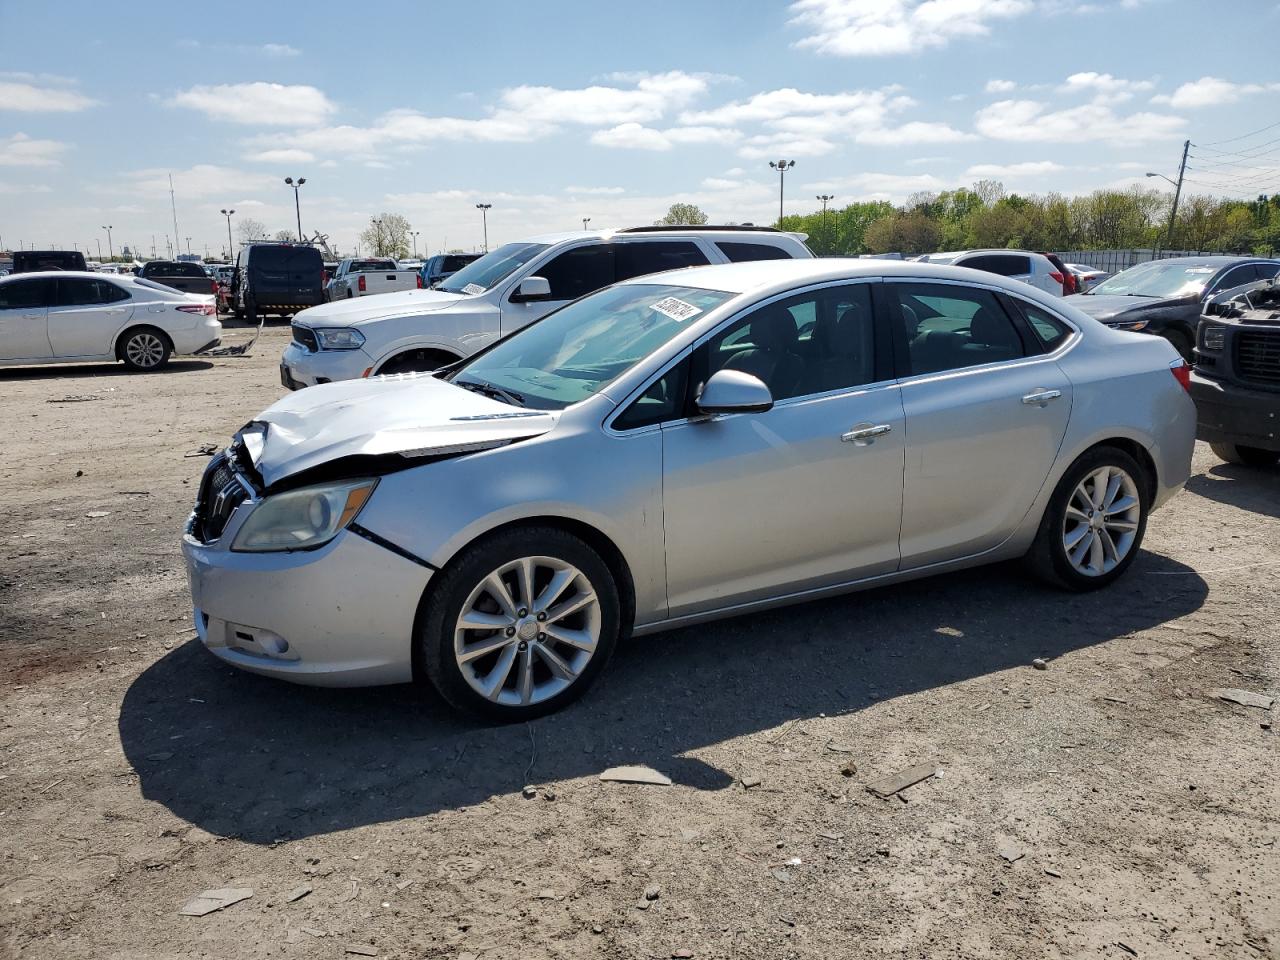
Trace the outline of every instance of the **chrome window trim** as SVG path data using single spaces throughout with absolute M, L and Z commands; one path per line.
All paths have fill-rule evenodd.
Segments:
M 680 350 L 676 357 L 662 364 L 656 373 L 644 379 L 640 386 L 627 394 L 603 420 L 603 429 L 608 435 L 619 437 L 632 436 L 668 425 L 692 422 L 693 418 L 683 417 L 629 430 L 615 430 L 613 421 L 656 381 L 666 374 L 669 370 L 724 330 L 750 313 L 776 302 L 806 293 L 840 287 L 883 282 L 884 277 L 862 277 L 864 278 L 828 280 L 797 287 L 742 306 Z M 789 406 L 798 401 L 805 401 L 864 391 L 872 387 L 884 387 L 897 384 L 894 379 L 794 397 L 776 402 L 775 407 Z

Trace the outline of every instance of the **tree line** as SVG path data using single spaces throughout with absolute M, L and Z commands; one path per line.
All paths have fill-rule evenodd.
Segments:
M 1199 195 L 1182 196 L 1170 237 L 1171 196 L 1136 186 L 1126 190 L 1097 190 L 1088 195 L 1068 197 L 1059 194 L 1025 195 L 1007 192 L 999 181 L 983 180 L 966 189 L 912 194 L 901 207 L 882 201 L 864 201 L 781 219 L 781 229 L 809 234 L 809 246 L 820 255 L 849 255 L 896 252 L 908 256 L 945 250 L 979 248 L 1015 248 L 1052 251 L 1151 248 L 1199 250 L 1272 256 L 1280 247 L 1280 194 L 1243 201 Z

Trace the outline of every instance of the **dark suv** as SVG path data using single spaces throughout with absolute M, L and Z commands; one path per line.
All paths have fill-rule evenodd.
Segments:
M 257 323 L 259 316 L 272 315 L 289 317 L 301 310 L 324 302 L 323 260 L 320 251 L 309 245 L 296 243 L 264 242 L 245 245 L 238 254 L 230 294 L 235 316 Z
M 1197 438 L 1209 442 L 1217 455 L 1228 462 L 1256 466 L 1273 466 L 1280 462 L 1280 282 L 1273 280 L 1227 291 L 1207 303 L 1198 327 L 1194 364 L 1191 376 L 1191 392 L 1197 407 Z
M 84 255 L 77 251 L 18 251 L 13 254 L 13 273 L 20 273 L 55 270 L 70 271 L 84 271 L 88 270 Z
M 463 253 L 459 254 L 445 254 L 434 256 L 425 261 L 418 272 L 422 280 L 421 288 L 432 289 L 437 284 L 472 262 L 480 258 L 481 254 L 475 253 Z

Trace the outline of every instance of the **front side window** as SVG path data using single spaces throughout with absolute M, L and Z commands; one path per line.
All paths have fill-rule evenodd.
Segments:
M 474 261 L 452 275 L 439 289 L 448 292 L 475 294 L 488 290 L 547 249 L 547 244 L 529 243 L 506 244 Z
M 628 430 L 660 423 L 677 418 L 683 414 L 690 363 L 687 357 L 656 380 L 614 420 L 613 427 L 617 430 Z
M 886 292 L 898 301 L 908 350 L 909 375 L 925 374 L 1015 359 L 1026 355 L 1021 340 L 1013 323 L 993 294 L 984 290 L 948 284 L 885 283 Z
M 728 327 L 699 349 L 698 365 L 700 382 L 721 369 L 741 370 L 759 378 L 769 389 L 775 401 L 855 387 L 874 381 L 873 318 L 868 284 L 852 284 L 798 295 L 757 309 Z
M 596 244 L 566 251 L 537 269 L 536 275 L 546 279 L 550 287 L 550 299 L 554 301 L 573 300 L 615 282 L 614 250 L 611 244 Z
M 659 349 L 688 326 L 690 322 L 733 298 L 733 293 L 663 284 L 629 284 L 608 288 L 563 307 L 504 340 L 451 373 L 450 379 L 459 386 L 476 388 L 495 387 L 517 403 L 535 409 L 559 409 L 588 398 Z
M 631 278 L 684 267 L 706 265 L 709 261 L 695 243 L 687 241 L 633 241 L 616 244 L 615 249 L 615 280 L 619 282 Z
M 24 309 L 43 308 L 51 305 L 54 288 L 53 281 L 45 278 L 25 280 L 17 280 L 0 284 L 0 309 Z
M 1231 289 L 1235 287 L 1254 282 L 1258 276 L 1256 269 L 1252 263 L 1236 267 L 1228 271 L 1214 286 L 1214 292 Z
M 106 281 L 80 278 L 63 278 L 58 281 L 57 306 L 72 306 L 106 304 L 129 299 L 129 293 Z

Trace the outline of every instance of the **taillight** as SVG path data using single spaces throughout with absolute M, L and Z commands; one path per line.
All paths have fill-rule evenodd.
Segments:
M 417 289 L 423 289 L 424 286 L 423 281 L 421 274 L 416 274 L 416 285 Z
M 1191 388 L 1190 380 L 1191 370 L 1184 359 L 1180 358 L 1170 364 L 1170 371 L 1179 384 L 1189 393 Z
M 217 295 L 219 291 L 219 283 L 215 280 L 211 280 L 211 290 L 212 294 Z
M 366 279 L 364 275 L 358 275 L 358 292 L 366 292 Z
M 179 305 L 175 308 L 181 312 L 193 314 L 199 314 L 209 316 L 214 315 L 215 309 L 213 304 L 193 304 L 189 305 Z
M 1063 274 L 1057 271 L 1051 271 L 1050 274 L 1051 278 L 1061 285 L 1065 285 Z

